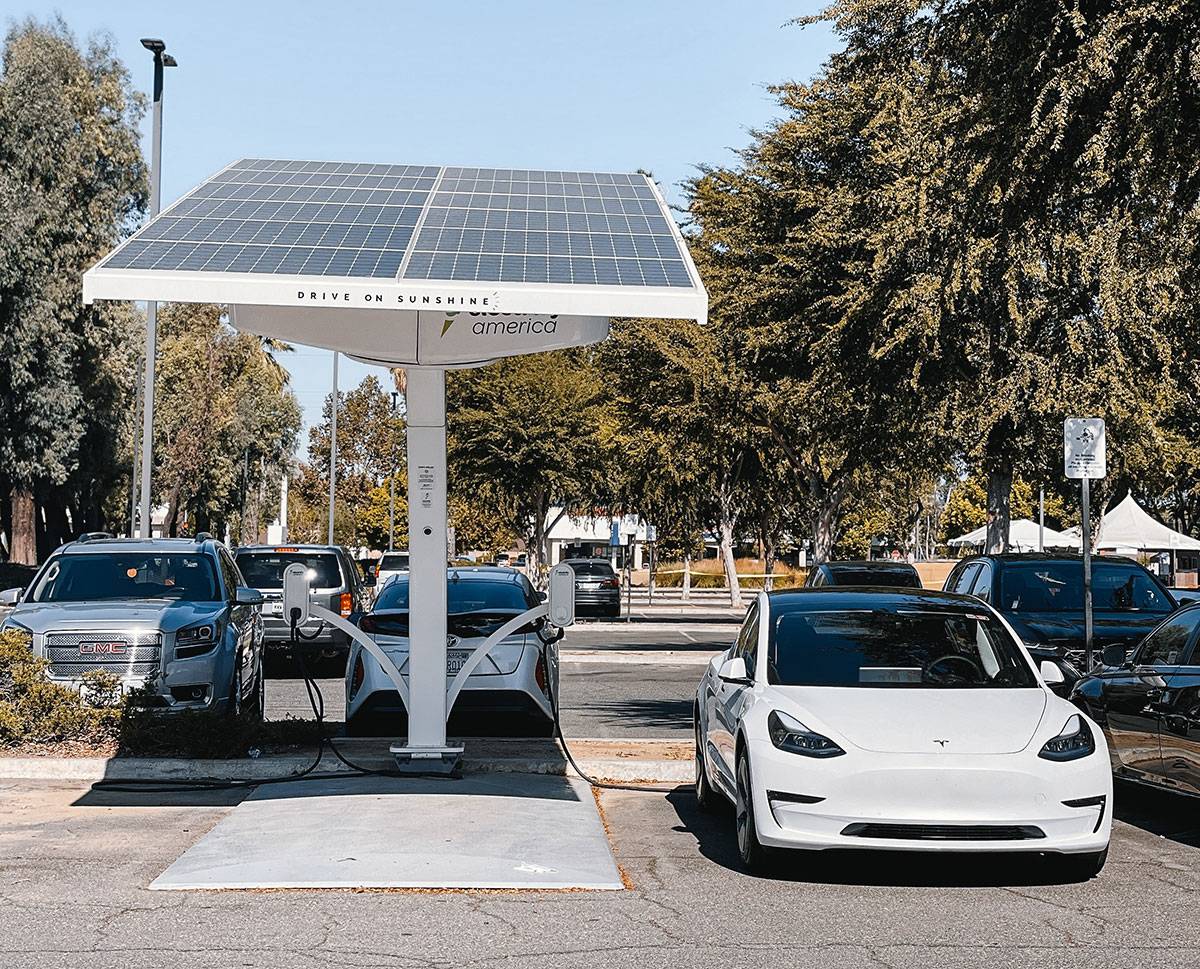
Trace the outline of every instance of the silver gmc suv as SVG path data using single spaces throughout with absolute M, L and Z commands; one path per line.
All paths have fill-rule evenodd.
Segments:
M 150 684 L 152 705 L 174 710 L 203 709 L 261 715 L 263 700 L 261 594 L 246 586 L 226 546 L 203 533 L 195 539 L 117 539 L 89 535 L 59 548 L 39 570 L 29 587 L 0 593 L 0 603 L 14 606 L 0 627 L 29 633 L 34 653 L 50 661 L 49 674 L 53 681 L 75 684 L 89 671 L 104 670 L 117 674 L 125 690 Z

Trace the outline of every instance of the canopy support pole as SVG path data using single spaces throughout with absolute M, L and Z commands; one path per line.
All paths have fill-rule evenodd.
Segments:
M 446 746 L 447 691 L 446 668 L 447 640 L 447 519 L 445 370 L 411 368 L 407 376 L 407 453 L 409 520 L 409 679 L 410 699 L 407 743 L 390 748 L 400 768 L 421 772 L 449 772 L 457 766 L 464 748 Z

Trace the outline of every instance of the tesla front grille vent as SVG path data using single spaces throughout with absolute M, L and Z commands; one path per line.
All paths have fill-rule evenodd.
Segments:
M 841 832 L 843 836 L 895 840 L 978 841 L 1010 841 L 1043 839 L 1045 835 L 1041 829 L 1032 825 L 943 825 L 864 823 L 853 823 L 846 826 Z

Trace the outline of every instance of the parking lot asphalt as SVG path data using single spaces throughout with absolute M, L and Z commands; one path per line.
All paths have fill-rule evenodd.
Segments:
M 1195 967 L 1200 927 L 1191 903 L 1200 891 L 1200 826 L 1193 802 L 1119 787 L 1111 862 L 1098 878 L 1085 884 L 1056 884 L 1034 859 L 799 856 L 776 878 L 743 874 L 734 860 L 731 813 L 702 814 L 686 787 L 667 793 L 604 792 L 600 799 L 615 855 L 631 887 L 619 892 L 405 892 L 303 891 L 150 893 L 148 883 L 226 814 L 236 795 L 103 795 L 78 786 L 0 783 L 0 964 L 7 969 L 102 969 L 371 966 L 689 969 L 710 966 L 929 969 L 933 967 Z
M 686 738 L 691 732 L 691 704 L 705 657 L 726 648 L 736 635 L 737 625 L 726 624 L 584 622 L 569 629 L 559 647 L 563 658 L 560 691 L 564 734 L 568 737 L 622 738 Z M 267 687 L 267 716 L 271 719 L 313 716 L 304 684 L 291 665 L 271 662 Z M 336 666 L 324 664 L 318 682 L 325 698 L 328 721 L 343 720 L 344 687 Z

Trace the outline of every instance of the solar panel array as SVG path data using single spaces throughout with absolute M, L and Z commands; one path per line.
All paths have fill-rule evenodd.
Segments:
M 377 278 L 638 286 L 689 287 L 694 286 L 668 217 L 647 179 L 641 175 L 244 159 L 211 178 L 159 216 L 101 264 L 104 268 Z

